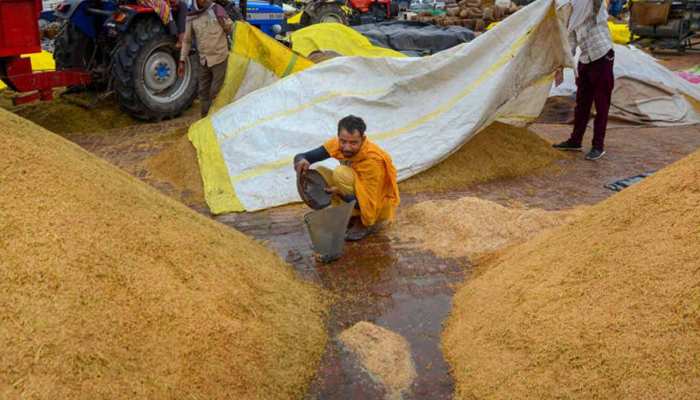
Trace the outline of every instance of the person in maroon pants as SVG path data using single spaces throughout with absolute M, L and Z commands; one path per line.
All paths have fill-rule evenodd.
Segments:
M 572 12 L 568 22 L 569 40 L 574 55 L 577 47 L 581 50 L 578 63 L 576 84 L 577 88 L 576 104 L 573 131 L 569 139 L 552 146 L 560 150 L 581 151 L 582 147 L 582 141 L 590 116 L 592 106 L 595 102 L 596 112 L 594 124 L 594 133 L 591 150 L 586 155 L 587 160 L 598 160 L 605 154 L 604 143 L 612 92 L 614 87 L 614 56 L 613 44 L 607 24 L 607 11 L 603 0 L 570 0 L 572 7 Z M 563 74 L 561 69 L 555 73 L 555 82 L 558 87 L 563 80 Z

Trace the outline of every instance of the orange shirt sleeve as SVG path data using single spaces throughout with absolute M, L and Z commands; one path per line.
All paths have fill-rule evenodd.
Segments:
M 340 149 L 339 142 L 337 137 L 335 137 L 325 142 L 323 146 L 331 157 L 337 159 L 339 155 L 340 151 Z

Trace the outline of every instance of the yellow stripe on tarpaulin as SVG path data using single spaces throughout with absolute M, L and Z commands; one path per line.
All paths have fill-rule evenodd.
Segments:
M 227 212 L 237 212 L 245 210 L 235 193 L 235 189 L 231 183 L 227 167 L 210 117 L 206 117 L 192 125 L 188 132 L 188 138 L 196 149 L 200 167 L 206 201 L 212 214 L 219 214 Z
M 46 51 L 41 52 L 22 56 L 24 58 L 28 57 L 31 59 L 32 69 L 35 71 L 40 71 L 55 70 L 55 62 L 52 54 Z M 0 90 L 5 89 L 7 86 L 0 80 Z

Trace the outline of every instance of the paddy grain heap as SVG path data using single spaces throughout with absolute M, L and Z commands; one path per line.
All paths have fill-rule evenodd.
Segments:
M 0 228 L 0 398 L 68 398 L 279 399 L 300 398 L 314 374 L 326 342 L 324 319 L 326 309 L 319 288 L 296 280 L 292 269 L 268 250 L 240 233 L 201 216 L 105 162 L 32 123 L 0 110 Z
M 390 232 L 403 241 L 417 240 L 419 246 L 441 257 L 473 257 L 496 251 L 525 240 L 546 229 L 572 221 L 580 213 L 576 211 L 550 211 L 539 209 L 531 209 L 506 207 L 494 202 L 473 197 L 466 197 L 455 200 L 434 200 L 421 202 L 402 210 Z
M 12 106 L 8 98 L 0 102 L 0 106 L 53 132 L 62 135 L 77 133 L 96 133 L 102 131 L 130 126 L 138 123 L 119 109 L 118 104 L 112 100 L 95 100 L 96 94 L 83 93 L 61 96 L 60 92 L 56 92 L 56 98 L 49 102 L 39 102 L 18 106 Z M 8 95 L 12 93 L 7 91 Z
M 400 190 L 404 192 L 447 191 L 466 187 L 472 184 L 498 179 L 516 177 L 530 174 L 550 165 L 556 160 L 563 159 L 566 155 L 551 148 L 551 144 L 527 129 L 512 126 L 500 123 L 494 123 L 479 133 L 443 162 L 420 174 L 408 179 L 400 184 Z
M 205 202 L 202 178 L 198 166 L 196 151 L 187 137 L 186 131 L 182 132 L 177 132 L 182 135 L 178 137 L 175 142 L 153 156 L 148 158 L 144 163 L 144 168 L 148 173 L 148 178 L 167 183 L 172 186 L 179 195 L 179 199 L 187 204 L 204 204 Z
M 588 210 L 575 222 L 548 231 L 506 253 L 460 290 L 454 300 L 454 308 L 443 338 L 443 344 L 457 383 L 457 398 L 523 399 L 528 398 L 625 398 L 630 399 L 697 398 L 700 385 L 700 206 L 700 155 L 699 151 Z

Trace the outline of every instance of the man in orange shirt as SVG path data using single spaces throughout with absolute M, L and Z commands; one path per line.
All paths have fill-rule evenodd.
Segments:
M 331 158 L 337 159 L 341 165 L 332 170 L 320 166 L 316 170 L 322 175 L 328 186 L 326 191 L 332 194 L 335 202 L 342 201 L 349 202 L 357 199 L 355 216 L 346 236 L 346 240 L 360 240 L 373 232 L 379 223 L 393 220 L 400 198 L 397 183 L 397 174 L 391 158 L 388 154 L 365 136 L 366 125 L 361 118 L 350 115 L 340 120 L 336 137 L 328 141 L 322 146 L 308 152 L 299 154 L 294 159 L 294 166 L 297 174 L 305 174 L 312 164 Z

